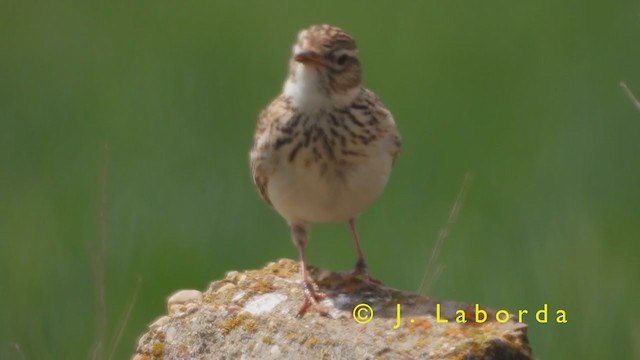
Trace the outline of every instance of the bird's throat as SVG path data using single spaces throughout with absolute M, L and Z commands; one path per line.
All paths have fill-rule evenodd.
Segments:
M 360 87 L 355 87 L 343 93 L 337 93 L 331 89 L 329 76 L 323 70 L 316 67 L 295 63 L 284 86 L 283 92 L 286 97 L 290 98 L 293 105 L 297 108 L 305 112 L 329 111 L 335 108 L 344 108 L 350 105 L 361 91 Z
M 311 111 L 316 110 L 322 110 L 333 107 L 333 101 L 330 90 L 328 80 L 322 70 L 317 68 L 296 63 L 284 85 L 284 95 L 290 98 L 294 106 L 298 108 Z

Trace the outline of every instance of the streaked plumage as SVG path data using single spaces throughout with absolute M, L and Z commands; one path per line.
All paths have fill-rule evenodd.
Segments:
M 355 220 L 382 192 L 387 182 L 393 163 L 401 148 L 400 139 L 392 116 L 375 94 L 360 85 L 361 73 L 355 41 L 341 29 L 327 25 L 318 25 L 300 32 L 293 48 L 289 74 L 282 93 L 260 114 L 250 155 L 250 161 L 253 178 L 261 197 L 289 223 L 294 243 L 298 248 L 301 260 L 301 272 L 305 286 L 305 302 L 299 314 L 304 313 L 308 306 L 316 304 L 323 296 L 314 290 L 307 273 L 304 247 L 307 241 L 306 228 L 312 223 L 349 222 L 358 254 L 358 260 L 354 274 L 369 278 L 355 228 Z

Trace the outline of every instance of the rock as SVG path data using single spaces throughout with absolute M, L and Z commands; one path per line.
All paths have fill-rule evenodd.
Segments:
M 257 270 L 242 272 L 230 271 L 223 280 L 213 282 L 204 293 L 193 290 L 183 290 L 172 295 L 168 302 L 169 313 L 153 323 L 138 342 L 134 359 L 417 359 L 533 359 L 526 334 L 528 325 L 514 321 L 518 318 L 503 311 L 496 321 L 496 311 L 484 307 L 449 301 L 442 301 L 382 286 L 368 284 L 358 279 L 346 279 L 343 274 L 313 268 L 309 269 L 320 290 L 332 296 L 320 303 L 328 315 L 322 316 L 317 312 L 309 312 L 302 318 L 295 317 L 303 297 L 298 262 L 284 259 Z M 466 314 L 467 323 L 457 323 L 456 319 L 462 311 Z M 485 312 L 487 321 L 479 323 Z M 398 303 L 401 317 L 398 323 Z
M 167 308 L 169 315 L 175 315 L 180 312 L 189 311 L 189 309 L 194 307 L 193 304 L 201 303 L 202 299 L 202 293 L 197 290 L 181 290 L 176 292 L 170 296 L 167 302 Z

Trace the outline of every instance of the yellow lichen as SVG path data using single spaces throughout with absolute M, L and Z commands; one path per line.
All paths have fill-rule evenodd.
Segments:
M 272 284 L 263 279 L 257 279 L 255 283 L 252 284 L 251 289 L 252 290 L 256 293 L 267 293 L 272 292 L 276 289 L 275 288 Z
M 306 340 L 305 345 L 309 348 L 313 348 L 318 344 L 318 340 L 315 336 L 311 336 Z
M 257 327 L 256 322 L 252 319 L 248 319 L 243 325 L 243 329 L 246 331 L 254 332 L 257 331 Z
M 151 352 L 154 357 L 161 357 L 163 353 L 164 349 L 164 344 L 159 342 L 153 344 Z
M 269 336 L 263 336 L 265 337 L 261 337 L 263 338 L 261 339 L 263 343 L 267 345 L 271 345 L 273 343 L 273 339 Z
M 233 316 L 224 321 L 220 326 L 222 331 L 223 335 L 226 335 L 236 328 L 244 323 L 249 317 L 247 314 L 238 314 L 240 315 Z
M 274 264 L 274 265 L 278 270 L 279 276 L 284 277 L 290 277 L 297 274 L 299 270 L 299 265 L 297 262 L 289 260 L 281 260 Z
M 297 341 L 298 337 L 298 335 L 296 333 L 290 332 L 287 335 L 287 339 L 290 341 L 294 342 Z

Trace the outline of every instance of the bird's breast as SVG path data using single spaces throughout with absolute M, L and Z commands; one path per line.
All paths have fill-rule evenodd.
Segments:
M 321 223 L 346 221 L 358 215 L 378 197 L 386 185 L 392 165 L 392 157 L 388 149 L 390 140 L 384 134 L 376 132 L 374 127 L 359 126 L 365 119 L 359 120 L 355 114 L 325 112 L 311 115 L 307 114 L 298 114 L 277 129 L 278 133 L 277 139 L 272 145 L 277 164 L 269 180 L 267 191 L 274 208 L 291 223 Z

